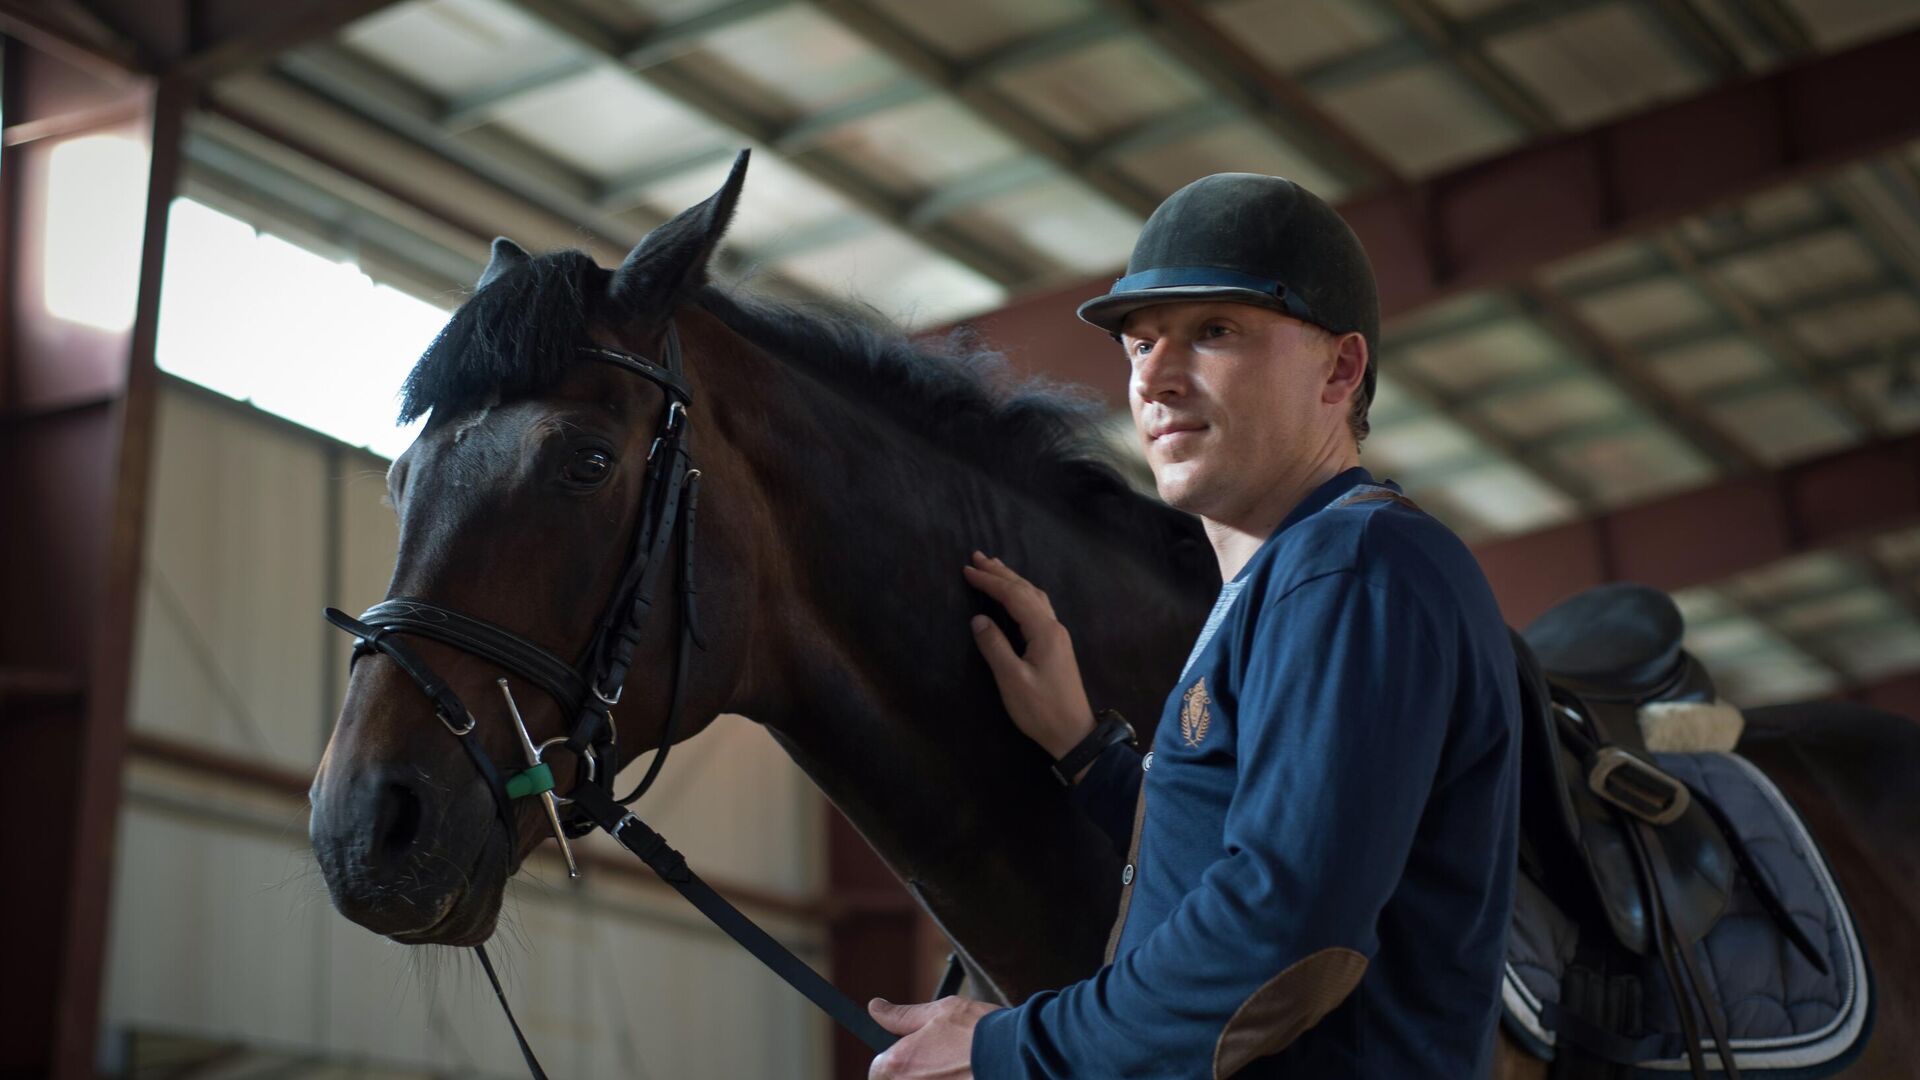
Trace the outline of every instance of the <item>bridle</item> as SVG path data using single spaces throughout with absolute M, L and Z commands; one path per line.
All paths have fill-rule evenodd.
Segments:
M 683 701 L 690 652 L 706 649 L 696 615 L 693 567 L 700 470 L 693 467 L 687 434 L 691 392 L 685 380 L 678 326 L 668 322 L 659 363 L 626 351 L 597 345 L 576 346 L 578 355 L 617 366 L 660 387 L 668 407 L 647 455 L 638 520 L 621 574 L 586 648 L 572 664 L 509 628 L 412 596 L 389 597 L 355 618 L 331 607 L 324 612 L 329 623 L 356 636 L 350 665 L 370 653 L 384 654 L 414 681 L 433 704 L 439 721 L 458 739 L 491 793 L 511 856 L 518 839 L 514 800 L 539 796 L 571 877 L 579 874 L 569 841 L 602 827 L 750 951 L 878 1053 L 895 1040 L 854 1004 L 699 879 L 660 835 L 625 809 L 653 786 L 669 753 Z M 681 540 L 677 580 L 681 617 L 667 711 L 658 752 L 632 793 L 614 798 L 618 734 L 612 711 L 619 702 L 675 536 Z M 507 678 L 497 680 L 526 762 L 526 768 L 504 777 L 475 734 L 479 721 L 445 681 L 403 638 L 426 637 L 490 661 L 543 691 L 573 720 L 566 734 L 535 743 L 522 718 Z M 483 945 L 475 947 L 533 1076 L 546 1077 L 517 1025 Z M 571 791 L 559 796 L 545 753 L 562 746 L 580 761 Z
M 580 355 L 617 366 L 657 385 L 667 397 L 667 411 L 649 451 L 633 542 L 608 604 L 579 660 L 570 664 L 513 630 L 414 596 L 389 597 L 355 619 L 329 607 L 327 621 L 356 635 L 353 660 L 377 651 L 393 660 L 433 702 L 439 720 L 460 740 L 489 789 L 510 842 L 517 836 L 513 799 L 536 794 L 544 797 L 571 874 L 578 875 L 567 840 L 592 830 L 593 824 L 571 808 L 563 821 L 551 771 L 543 759 L 547 749 L 562 745 L 580 761 L 585 777 L 576 777 L 574 796 L 590 784 L 612 799 L 618 735 L 611 709 L 618 703 L 678 527 L 681 536 L 679 586 L 682 617 L 669 706 L 659 751 L 635 791 L 613 802 L 630 805 L 654 783 L 666 758 L 682 702 L 689 652 L 705 646 L 698 629 L 692 568 L 700 471 L 692 467 L 686 429 L 691 392 L 684 380 L 678 328 L 668 324 L 661 363 L 604 346 L 577 346 Z M 525 771 L 504 779 L 475 734 L 477 720 L 466 706 L 410 646 L 394 635 L 424 636 L 486 659 L 547 693 L 572 720 L 566 735 L 535 744 Z

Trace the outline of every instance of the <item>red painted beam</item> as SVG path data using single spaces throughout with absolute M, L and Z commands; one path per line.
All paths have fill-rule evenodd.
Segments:
M 1905 716 L 1911 719 L 1920 719 L 1920 672 L 1908 672 L 1843 694 L 1846 699 Z
M 1339 208 L 1364 242 L 1375 268 L 1384 315 L 1403 313 L 1460 291 L 1510 283 L 1547 264 L 1799 177 L 1877 153 L 1920 136 L 1920 96 L 1910 92 L 1913 71 L 1920 70 L 1920 30 L 1715 88 L 1701 96 L 1641 113 L 1585 132 L 1555 137 L 1431 179 L 1345 204 Z M 1107 337 L 1072 316 L 1077 303 L 1105 291 L 1113 273 L 1026 298 L 968 321 L 1030 371 L 1086 383 L 1117 402 L 1124 399 L 1124 368 Z
M 1563 526 L 1479 545 L 1475 551 L 1511 624 L 1521 625 L 1572 592 L 1609 580 L 1635 580 L 1670 590 L 1714 582 L 1794 554 L 1836 546 L 1920 521 L 1920 434 L 1834 453 L 1771 473 L 1737 478 Z
M 0 503 L 10 515 L 0 533 L 0 670 L 17 673 L 6 681 L 57 687 L 59 682 L 18 673 L 70 672 L 74 693 L 8 694 L 0 700 L 0 760 L 33 763 L 0 789 L 0 844 L 19 865 L 33 867 L 34 887 L 0 889 L 0 925 L 33 928 L 13 942 L 12 967 L 35 974 L 41 989 L 0 1014 L 0 1075 L 93 1076 L 126 722 L 156 392 L 153 353 L 167 216 L 179 175 L 181 122 L 188 94 L 178 82 L 104 77 L 90 65 L 9 40 L 4 65 L 9 125 L 0 149 L 0 225 L 6 229 L 0 293 Z M 67 139 L 90 132 L 144 140 L 150 149 L 144 215 L 134 229 L 92 240 L 137 267 L 138 289 L 129 329 L 98 329 L 56 317 L 47 306 L 43 257 L 52 245 L 74 241 L 48 235 L 51 153 Z

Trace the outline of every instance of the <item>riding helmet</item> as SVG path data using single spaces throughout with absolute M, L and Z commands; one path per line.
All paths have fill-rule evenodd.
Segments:
M 1149 217 L 1133 249 L 1125 273 L 1108 292 L 1079 306 L 1078 317 L 1117 336 L 1127 314 L 1148 305 L 1189 300 L 1227 301 L 1268 307 L 1335 333 L 1358 332 L 1366 338 L 1370 360 L 1364 382 L 1369 398 L 1373 392 L 1379 332 L 1379 304 L 1373 271 L 1357 235 L 1333 209 L 1307 189 L 1287 179 L 1251 173 L 1219 173 L 1195 180 L 1168 197 Z

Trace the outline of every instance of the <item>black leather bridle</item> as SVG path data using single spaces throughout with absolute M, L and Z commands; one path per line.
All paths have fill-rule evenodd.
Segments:
M 657 385 L 666 395 L 668 409 L 646 459 L 639 518 L 622 572 L 587 647 L 572 665 L 509 628 L 412 596 L 389 597 L 355 618 L 335 608 L 325 609 L 327 622 L 356 635 L 351 663 L 376 652 L 390 658 L 431 700 L 440 721 L 458 738 L 492 795 L 511 856 L 518 838 L 514 799 L 537 794 L 542 799 L 571 874 L 578 873 L 567 841 L 602 827 L 748 950 L 878 1053 L 896 1041 L 863 1011 L 698 878 L 661 836 L 625 809 L 653 786 L 668 755 L 683 699 L 690 652 L 706 647 L 698 626 L 693 566 L 700 470 L 693 468 L 687 434 L 691 393 L 685 381 L 678 327 L 668 323 L 661 362 L 596 344 L 576 347 L 581 356 L 618 366 Z M 681 541 L 677 581 L 682 613 L 667 712 L 657 753 L 632 793 L 614 798 L 618 735 L 611 709 L 619 702 L 676 533 Z M 475 734 L 477 719 L 453 690 L 404 640 L 407 636 L 427 637 L 489 661 L 546 692 L 572 720 L 566 735 L 533 743 L 504 678 L 499 681 L 528 762 L 526 770 L 504 777 Z M 566 796 L 556 795 L 544 752 L 563 745 L 582 763 Z M 545 1076 L 518 1026 L 484 947 L 475 947 L 534 1077 Z
M 647 457 L 640 515 L 620 578 L 585 650 L 571 665 L 513 630 L 414 596 L 389 597 L 355 619 L 331 607 L 325 612 L 328 622 L 356 635 L 353 660 L 376 651 L 391 658 L 432 699 L 439 719 L 461 741 L 490 790 L 510 840 L 518 833 L 507 783 L 474 734 L 474 716 L 436 673 L 398 635 L 412 635 L 439 641 L 488 660 L 546 692 L 573 721 L 562 743 L 585 766 L 576 777 L 574 796 L 588 783 L 612 798 L 617 732 L 611 710 L 619 700 L 678 526 L 681 537 L 679 587 L 683 612 L 669 707 L 658 753 L 637 788 L 616 803 L 629 805 L 652 785 L 666 759 L 682 700 L 689 652 L 704 645 L 699 635 L 693 578 L 695 524 L 700 474 L 691 464 L 686 418 L 692 395 L 684 380 L 678 329 L 668 324 L 661 365 L 631 353 L 599 346 L 579 346 L 580 355 L 617 366 L 657 384 L 667 397 L 667 412 Z M 580 836 L 594 827 L 574 812 L 565 823 L 568 836 Z M 539 754 L 555 740 L 539 745 Z

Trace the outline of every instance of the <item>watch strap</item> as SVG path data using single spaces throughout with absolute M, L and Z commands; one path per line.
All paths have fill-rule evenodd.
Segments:
M 1075 776 L 1104 752 L 1108 747 L 1121 742 L 1134 742 L 1136 735 L 1131 725 L 1117 710 L 1105 709 L 1096 714 L 1094 730 L 1052 766 L 1052 772 L 1063 786 L 1072 787 Z

